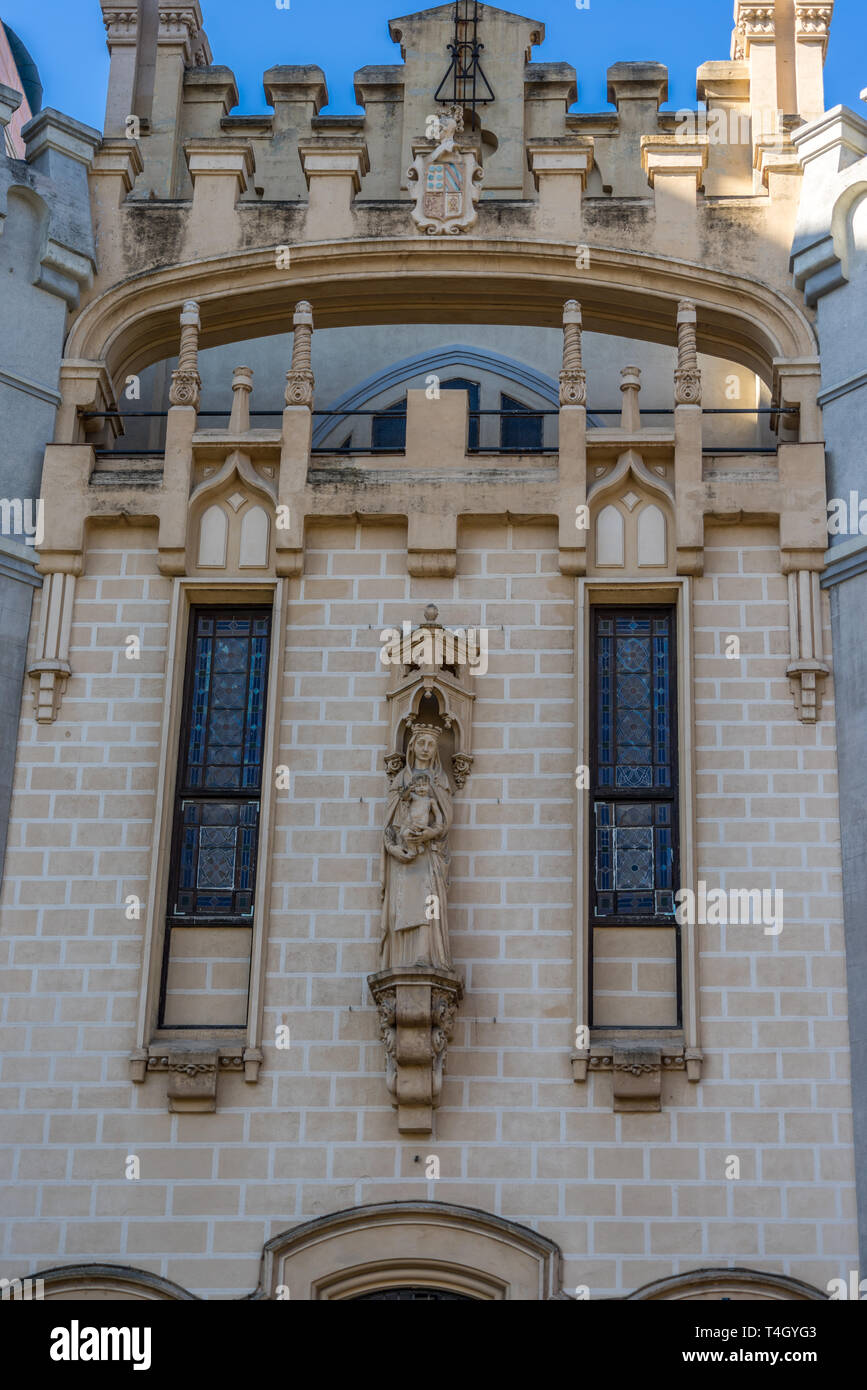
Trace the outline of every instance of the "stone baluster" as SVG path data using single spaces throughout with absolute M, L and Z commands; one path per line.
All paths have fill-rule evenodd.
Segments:
M 181 328 L 178 367 L 173 371 L 169 396 L 170 405 L 197 409 L 200 401 L 201 381 L 198 369 L 198 343 L 200 328 L 199 306 L 195 300 L 189 300 L 184 303 L 180 318 Z
M 293 319 L 294 330 L 291 363 L 287 376 L 285 403 L 287 407 L 302 406 L 312 410 L 314 393 L 314 376 L 311 365 L 311 356 L 313 321 L 312 306 L 307 300 L 297 302 Z
M 621 423 L 622 430 L 631 434 L 639 432 L 641 428 L 639 397 L 641 386 L 640 378 L 641 372 L 639 368 L 634 366 L 626 366 L 621 371 L 622 382 L 620 387 L 622 394 Z
M 250 428 L 250 397 L 252 390 L 253 370 L 245 365 L 234 368 L 232 382 L 233 399 L 231 415 L 228 428 L 231 435 L 246 433 Z
M 677 321 L 678 347 L 678 365 L 675 371 L 675 400 L 677 405 L 701 405 L 701 374 L 698 368 L 696 337 L 696 313 L 695 306 L 690 300 L 682 300 L 678 302 Z
M 569 300 L 564 304 L 563 315 L 563 352 L 562 367 L 559 378 L 560 386 L 559 398 L 561 405 L 586 406 L 586 376 L 582 362 L 582 318 L 580 304 L 575 300 Z

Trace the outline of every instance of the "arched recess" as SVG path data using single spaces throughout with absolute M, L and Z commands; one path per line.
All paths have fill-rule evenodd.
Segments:
M 554 1243 L 523 1226 L 475 1209 L 438 1202 L 394 1202 L 348 1209 L 304 1224 L 271 1239 L 264 1247 L 262 1275 L 253 1299 L 274 1299 L 280 1293 L 294 1300 L 348 1300 L 377 1291 L 411 1287 L 435 1289 L 482 1301 L 511 1300 L 531 1301 L 565 1297 L 560 1292 L 560 1250 Z
M 766 1301 L 814 1301 L 826 1299 L 828 1295 L 815 1287 L 795 1278 L 742 1268 L 696 1270 L 647 1284 L 627 1296 L 627 1301 L 739 1301 L 743 1300 Z
M 846 188 L 840 195 L 835 204 L 831 213 L 830 226 L 835 252 L 840 262 L 841 274 L 848 280 L 850 276 L 850 264 L 854 264 L 858 253 L 863 249 L 863 236 L 859 235 L 856 241 L 856 218 L 860 223 L 864 210 L 861 205 L 867 200 L 867 180 L 862 179 Z
M 592 484 L 587 495 L 590 512 L 590 532 L 588 552 L 588 575 L 619 574 L 623 577 L 655 577 L 674 572 L 674 499 L 662 465 L 660 473 L 651 472 L 636 450 L 626 450 L 612 470 Z
M 563 302 L 576 294 L 574 245 L 468 237 L 431 246 L 429 238 L 383 238 L 303 245 L 293 249 L 292 271 L 277 270 L 272 248 L 243 251 L 135 274 L 91 301 L 71 326 L 66 357 L 102 361 L 116 381 L 176 352 L 179 306 L 186 297 L 198 300 L 201 312 L 200 348 L 287 331 L 296 301 L 311 299 L 318 328 L 365 324 L 477 322 L 561 327 Z M 585 330 L 671 345 L 676 344 L 676 305 L 682 297 L 699 305 L 698 351 L 740 363 L 771 383 L 774 359 L 815 355 L 816 337 L 799 303 L 754 277 L 642 252 L 592 246 L 591 268 L 581 274 L 580 294 Z
M 196 1296 L 171 1281 L 147 1272 L 130 1267 L 107 1264 L 80 1264 L 37 1271 L 31 1279 L 43 1281 L 45 1301 L 198 1301 Z
M 265 571 L 272 569 L 274 554 L 270 514 L 277 503 L 273 483 L 256 470 L 251 461 L 242 451 L 233 451 L 223 463 L 194 487 L 190 500 L 190 517 L 187 564 L 187 573 L 223 571 L 227 574 L 251 570 Z

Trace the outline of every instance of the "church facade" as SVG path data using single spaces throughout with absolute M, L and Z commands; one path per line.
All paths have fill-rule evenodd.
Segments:
M 270 115 L 239 115 L 233 72 L 213 61 L 198 0 L 163 10 L 137 0 L 103 0 L 111 67 L 104 132 L 89 172 L 97 274 L 68 321 L 56 428 L 43 464 L 44 521 L 0 913 L 7 986 L 4 1075 L 13 1147 L 4 1277 L 42 1277 L 46 1296 L 148 1299 L 822 1299 L 858 1265 L 836 731 L 820 361 L 815 312 L 788 264 L 803 187 L 799 129 L 823 116 L 822 69 L 833 5 L 794 4 L 794 24 L 777 35 L 770 9 L 736 0 L 730 57 L 698 68 L 696 111 L 666 113 L 667 69 L 657 62 L 618 62 L 608 72 L 609 111 L 575 115 L 576 69 L 546 53 L 541 22 L 463 0 L 392 20 L 395 63 L 356 72 L 357 116 L 319 115 L 328 95 L 320 67 L 275 65 L 263 75 Z

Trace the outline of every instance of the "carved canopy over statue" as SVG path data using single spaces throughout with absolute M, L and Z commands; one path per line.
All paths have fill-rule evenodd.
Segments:
M 392 764 L 381 859 L 382 927 L 380 968 L 421 964 L 449 970 L 452 965 L 447 928 L 447 901 L 449 858 L 448 835 L 453 817 L 453 801 L 448 779 L 442 767 L 438 745 L 441 730 L 438 726 L 420 724 L 413 727 L 403 768 L 396 758 Z

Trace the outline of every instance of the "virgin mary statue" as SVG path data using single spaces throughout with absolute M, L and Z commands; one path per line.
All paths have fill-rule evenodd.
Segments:
M 390 783 L 381 860 L 382 918 L 381 969 L 397 966 L 426 965 L 450 970 L 452 966 L 447 931 L 447 895 L 449 862 L 448 833 L 453 819 L 453 804 L 447 776 L 442 768 L 438 748 L 440 728 L 432 725 L 416 725 L 411 733 L 404 766 Z

